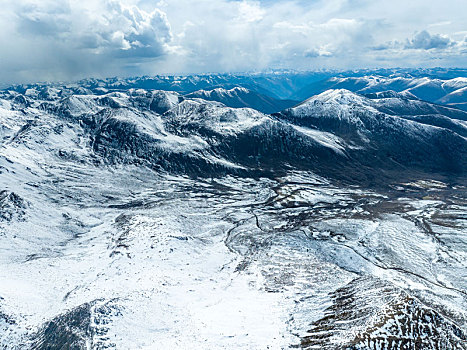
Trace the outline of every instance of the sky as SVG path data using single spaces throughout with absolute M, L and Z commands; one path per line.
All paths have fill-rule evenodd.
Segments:
M 87 77 L 134 76 L 141 75 L 260 71 L 274 69 L 317 70 L 326 69 L 349 69 L 387 67 L 467 67 L 467 0 L 260 0 L 2 0 L 0 14 L 0 84 L 23 83 L 39 81 L 69 81 Z

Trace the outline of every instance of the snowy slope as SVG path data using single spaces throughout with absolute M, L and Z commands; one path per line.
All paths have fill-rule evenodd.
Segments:
M 218 88 L 211 90 L 199 90 L 186 95 L 189 98 L 200 98 L 206 100 L 221 102 L 227 106 L 237 108 L 246 107 L 255 109 L 264 113 L 274 113 L 293 106 L 298 103 L 297 101 L 283 100 L 279 100 L 247 89 L 242 87 L 235 87 L 231 89 Z

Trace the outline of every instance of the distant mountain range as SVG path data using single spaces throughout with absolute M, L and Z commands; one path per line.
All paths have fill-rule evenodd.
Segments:
M 188 98 L 198 98 L 210 101 L 217 101 L 222 103 L 229 107 L 238 108 L 246 107 L 255 109 L 264 113 L 270 114 L 281 111 L 292 106 L 296 105 L 299 101 L 287 100 L 279 100 L 247 89 L 242 87 L 237 87 L 227 90 L 223 88 L 218 88 L 211 90 L 200 90 L 184 95 Z
M 467 77 L 460 77 L 449 79 L 427 78 L 429 77 L 416 78 L 396 75 L 388 77 L 378 76 L 348 77 L 334 77 L 321 81 L 311 83 L 294 94 L 294 98 L 301 100 L 329 89 L 345 89 L 362 94 L 374 93 L 388 91 L 393 91 L 403 93 L 408 93 L 422 100 L 467 110 L 467 106 L 465 102 L 467 97 Z
M 413 93 L 417 97 L 423 100 L 465 109 L 465 93 L 467 74 L 467 69 L 454 69 L 434 68 L 432 69 L 390 69 L 362 70 L 342 72 L 332 71 L 308 72 L 286 71 L 275 71 L 267 73 L 210 74 L 200 75 L 139 77 L 133 78 L 86 79 L 76 83 L 29 84 L 12 86 L 6 89 L 47 99 L 57 94 L 63 97 L 72 94 L 104 94 L 114 91 L 125 91 L 131 89 L 141 89 L 174 91 L 184 95 L 203 90 L 208 91 L 218 89 L 230 90 L 241 87 L 247 89 L 252 93 L 258 93 L 264 98 L 268 96 L 275 100 L 301 101 L 327 90 L 343 88 L 353 92 L 364 93 L 384 92 L 390 90 L 401 92 L 405 91 Z M 270 113 L 271 103 L 277 110 L 277 101 L 268 101 L 265 112 Z M 245 101 L 242 107 L 248 107 L 249 102 Z

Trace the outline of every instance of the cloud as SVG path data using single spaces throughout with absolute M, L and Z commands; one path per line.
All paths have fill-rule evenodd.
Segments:
M 23 79 L 27 81 L 32 77 L 36 79 L 75 79 L 90 75 L 139 74 L 145 72 L 143 66 L 149 61 L 158 60 L 171 51 L 172 32 L 166 14 L 157 7 L 147 11 L 126 1 L 109 0 L 103 1 L 71 0 L 67 1 L 49 0 L 20 0 L 10 2 L 6 12 L 0 18 L 0 24 L 4 30 L 0 35 L 0 43 L 9 56 L 0 63 L 0 79 L 4 81 Z
M 16 10 L 18 14 L 18 31 L 24 36 L 47 36 L 59 43 L 65 43 L 71 48 L 90 49 L 93 54 L 113 54 L 117 56 L 148 57 L 157 57 L 164 53 L 165 47 L 173 39 L 166 14 L 156 8 L 151 12 L 144 11 L 135 6 L 127 6 L 116 0 L 105 1 L 97 11 L 90 12 L 76 2 L 64 3 L 53 2 L 44 4 L 36 3 L 28 3 L 18 6 Z
M 311 69 L 327 68 L 347 69 L 383 66 L 430 66 L 435 56 L 438 65 L 464 65 L 466 45 L 464 39 L 466 29 L 464 14 L 467 7 L 465 0 L 446 0 L 440 3 L 423 0 L 380 2 L 365 0 L 141 0 L 3 0 L 0 15 L 0 45 L 3 53 L 0 62 L 0 82 L 11 82 L 46 80 L 67 80 L 90 76 L 139 75 L 143 74 L 245 71 L 280 68 Z M 426 28 L 439 31 L 430 35 Z M 407 33 L 416 33 L 408 40 Z
M 83 41 L 83 33 L 79 33 L 78 42 L 83 43 L 82 47 L 86 48 L 85 44 L 90 42 L 92 44 L 88 48 L 97 54 L 105 53 L 113 55 L 116 57 L 131 57 L 135 58 L 144 57 L 157 57 L 163 55 L 166 51 L 167 46 L 172 39 L 172 35 L 166 15 L 158 9 L 155 9 L 149 13 L 142 10 L 135 6 L 126 6 L 117 1 L 110 1 L 107 4 L 105 13 L 97 16 L 90 21 L 86 29 L 86 33 Z
M 332 53 L 331 52 L 326 50 L 326 48 L 322 47 L 320 48 L 313 48 L 308 50 L 304 52 L 305 57 L 311 58 L 322 57 L 328 57 L 332 56 Z
M 438 49 L 443 49 L 449 47 L 452 43 L 450 38 L 446 36 L 437 34 L 432 35 L 425 30 L 424 30 L 415 34 L 412 39 L 408 39 L 405 45 L 405 49 L 421 49 L 425 50 Z
M 60 4 L 44 2 L 45 3 L 26 3 L 24 4 L 18 3 L 15 10 L 18 15 L 18 24 L 17 22 L 18 31 L 24 35 L 39 36 L 53 36 L 67 32 L 70 25 L 70 8 L 65 4 Z
M 373 42 L 372 32 L 378 31 L 379 21 L 347 18 L 330 18 L 323 21 L 312 16 L 300 6 L 291 2 L 277 3 L 268 7 L 255 2 L 224 1 L 220 0 L 210 4 L 209 11 L 191 1 L 178 0 L 178 4 L 192 15 L 188 18 L 178 19 L 180 13 L 174 14 L 169 5 L 165 8 L 172 25 L 175 39 L 173 44 L 181 48 L 178 58 L 166 63 L 167 71 L 197 72 L 204 71 L 234 71 L 257 70 L 272 68 L 287 68 L 312 69 L 316 68 L 315 62 L 325 57 L 330 57 L 335 54 L 355 52 Z M 245 4 L 256 9 L 247 17 L 243 16 Z M 182 21 L 182 26 L 176 25 Z

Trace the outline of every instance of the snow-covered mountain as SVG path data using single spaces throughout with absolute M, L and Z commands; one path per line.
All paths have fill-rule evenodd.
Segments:
M 286 100 L 295 91 L 311 82 L 321 80 L 332 76 L 332 72 L 315 72 L 275 71 L 266 73 L 220 74 L 212 74 L 181 76 L 159 76 L 127 78 L 85 79 L 77 83 L 44 83 L 17 85 L 8 89 L 22 93 L 47 95 L 51 91 L 58 91 L 61 96 L 72 93 L 86 93 L 103 94 L 114 91 L 125 91 L 131 89 L 140 89 L 174 91 L 184 94 L 190 93 L 200 90 L 211 90 L 217 88 L 222 88 L 228 90 L 237 87 L 243 87 L 260 94 L 266 95 L 274 99 L 281 99 Z
M 461 80 L 467 77 L 467 69 L 451 69 L 435 68 L 433 69 L 390 69 L 362 70 L 342 72 L 334 71 L 305 72 L 293 71 L 278 71 L 251 73 L 225 74 L 212 74 L 177 76 L 149 76 L 129 78 L 85 79 L 76 83 L 46 83 L 26 84 L 11 86 L 8 90 L 14 90 L 23 94 L 48 94 L 54 91 L 63 97 L 67 94 L 86 94 L 91 92 L 95 94 L 103 94 L 114 91 L 125 91 L 131 89 L 140 89 L 174 91 L 185 94 L 201 90 L 211 90 L 217 88 L 231 89 L 237 87 L 243 87 L 255 92 L 279 99 L 293 99 L 293 95 L 300 96 L 300 101 L 334 87 L 328 85 L 330 81 L 345 79 L 362 81 L 362 87 L 369 78 L 381 79 L 400 78 L 407 82 L 418 79 L 435 79 L 444 81 L 451 80 Z M 305 91 L 313 86 L 320 88 L 310 91 Z M 385 91 L 390 89 L 386 87 L 379 91 Z
M 235 103 L 267 106 L 271 99 L 241 87 L 221 89 L 215 86 L 193 94 L 177 91 L 145 89 L 128 80 L 123 90 L 93 84 L 57 85 L 9 89 L 0 93 L 0 347 L 6 349 L 284 349 L 288 348 L 321 349 L 464 349 L 467 338 L 467 286 L 463 275 L 466 269 L 467 111 L 420 100 L 414 91 L 367 91 L 363 94 L 333 88 L 273 115 L 251 108 L 233 108 Z
M 347 152 L 353 163 L 359 163 L 371 168 L 380 167 L 387 169 L 398 169 L 401 165 L 407 171 L 418 168 L 438 172 L 451 172 L 464 174 L 467 168 L 467 145 L 466 141 L 467 113 L 462 111 L 434 105 L 417 100 L 397 97 L 388 97 L 384 93 L 380 99 L 375 96 L 371 99 L 345 90 L 339 90 L 329 90 L 277 115 L 281 119 L 313 129 L 332 133 L 349 145 Z
M 370 75 L 368 76 L 346 77 L 335 77 L 312 83 L 295 93 L 294 98 L 301 100 L 330 89 L 345 89 L 362 94 L 368 94 L 387 91 L 393 91 L 405 94 L 410 94 L 422 100 L 458 108 L 465 109 L 465 96 L 467 84 L 467 77 L 458 77 L 450 79 L 444 79 L 425 77 L 409 77 L 401 75 L 389 76 L 378 76 Z
M 66 121 L 88 137 L 88 149 L 96 161 L 110 164 L 127 163 L 140 163 L 155 169 L 194 175 L 205 175 L 209 173 L 271 173 L 283 171 L 288 167 L 313 170 L 324 176 L 337 177 L 343 176 L 348 180 L 355 180 L 362 175 L 353 171 L 364 165 L 372 175 L 376 171 L 393 171 L 395 175 L 407 165 L 410 171 L 434 171 L 445 174 L 462 174 L 466 168 L 465 112 L 412 99 L 396 97 L 368 98 L 343 90 L 330 90 L 281 113 L 270 116 L 252 109 L 226 107 L 224 104 L 162 91 L 130 90 L 102 95 L 76 95 L 44 101 L 13 93 L 8 94 L 6 102 L 11 108 L 38 115 L 47 112 L 41 119 L 49 118 L 48 124 L 59 125 Z
M 243 87 L 235 87 L 231 89 L 218 88 L 211 90 L 199 90 L 186 95 L 189 98 L 200 98 L 205 100 L 221 102 L 227 106 L 236 108 L 249 107 L 268 114 L 278 112 L 293 106 L 298 103 L 297 101 L 287 100 L 279 100 L 247 89 Z

